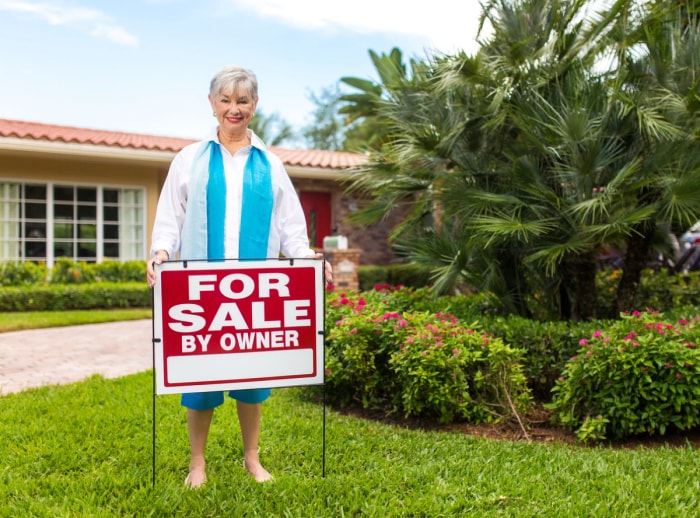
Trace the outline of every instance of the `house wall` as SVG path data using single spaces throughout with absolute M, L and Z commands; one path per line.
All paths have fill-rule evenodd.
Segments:
M 31 158 L 20 156 L 2 156 L 0 164 L 0 179 L 11 181 L 61 182 L 73 184 L 97 185 L 141 188 L 145 189 L 146 244 L 144 242 L 144 260 L 147 256 L 151 240 L 151 232 L 160 189 L 167 173 L 167 167 L 150 164 L 129 164 L 90 159 L 83 160 L 63 157 L 44 157 L 32 154 Z
M 63 182 L 77 184 L 143 188 L 145 192 L 145 231 L 144 256 L 148 254 L 151 241 L 151 233 L 160 190 L 167 175 L 169 165 L 161 162 L 146 163 L 122 160 L 108 160 L 92 157 L 55 156 L 33 153 L 0 155 L 0 179 L 11 181 Z M 348 221 L 348 216 L 360 206 L 363 201 L 344 192 L 345 187 L 334 179 L 291 178 L 297 191 L 319 191 L 331 193 L 332 228 L 339 234 L 348 237 L 348 247 L 360 249 L 360 264 L 369 265 L 389 264 L 397 260 L 388 243 L 388 236 L 398 221 L 398 214 L 385 221 L 367 226 L 353 224 Z
M 379 265 L 388 264 L 397 261 L 397 257 L 391 250 L 388 240 L 391 231 L 400 219 L 400 214 L 393 214 L 388 220 L 367 226 L 355 224 L 348 221 L 348 217 L 361 206 L 362 200 L 353 195 L 346 193 L 343 185 L 332 180 L 300 179 L 292 179 L 297 191 L 322 191 L 331 193 L 333 221 L 330 227 L 336 229 L 336 234 L 346 236 L 348 240 L 348 248 L 361 250 L 359 260 L 361 265 Z

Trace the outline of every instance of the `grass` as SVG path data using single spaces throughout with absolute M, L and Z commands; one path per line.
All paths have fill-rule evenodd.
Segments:
M 410 430 L 326 411 L 325 477 L 323 473 L 323 408 L 300 398 L 300 389 L 276 389 L 264 408 L 261 457 L 276 478 L 273 483 L 256 485 L 241 467 L 242 449 L 233 403 L 229 402 L 215 413 L 208 450 L 209 482 L 198 492 L 182 487 L 188 460 L 186 424 L 177 396 L 159 396 L 156 401 L 156 476 L 154 486 L 152 466 L 152 373 L 144 372 L 110 381 L 96 375 L 80 383 L 35 389 L 0 396 L 0 517 L 177 517 L 181 516 L 370 517 L 534 516 L 659 517 L 695 516 L 700 505 L 699 451 L 690 446 L 646 448 L 631 450 L 520 442 L 500 442 L 454 433 Z M 150 308 L 142 310 L 0 314 L 0 330 L 100 322 L 133 318 L 150 318 Z
M 49 311 L 24 312 L 0 312 L 0 332 L 4 332 L 28 329 L 56 327 L 63 326 L 141 319 L 151 319 L 152 308 L 130 308 L 128 309 L 104 310 Z
M 0 453 L 0 516 L 25 517 L 184 516 L 367 517 L 537 516 L 656 517 L 695 516 L 700 505 L 700 480 L 697 476 L 700 452 L 690 447 L 625 450 L 519 442 L 499 442 L 452 433 L 411 430 L 345 416 L 327 409 L 325 478 L 322 472 L 323 407 L 300 399 L 300 389 L 276 389 L 264 408 L 261 458 L 275 476 L 273 483 L 256 484 L 241 467 L 242 452 L 233 403 L 229 402 L 216 412 L 208 446 L 209 482 L 198 492 L 183 488 L 188 452 L 184 413 L 176 396 L 159 396 L 156 401 L 156 481 L 152 487 L 152 379 L 150 371 L 112 380 L 94 376 L 77 384 L 39 388 L 0 397 Z

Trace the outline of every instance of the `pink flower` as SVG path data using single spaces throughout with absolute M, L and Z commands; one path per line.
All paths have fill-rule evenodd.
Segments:
M 595 331 L 592 336 L 593 337 L 595 338 L 600 337 L 602 336 L 602 332 L 600 331 Z
M 676 378 L 680 379 L 681 378 L 684 376 L 680 373 L 676 373 Z
M 664 366 L 668 368 L 672 367 L 672 364 L 668 362 L 667 362 L 663 364 L 665 365 Z
M 402 319 L 401 319 L 397 321 L 397 326 L 402 328 L 407 327 L 408 324 L 406 320 Z
M 587 344 L 588 342 L 588 340 L 584 338 L 579 341 L 579 345 L 581 345 L 582 346 Z
M 453 357 L 457 357 L 460 353 L 460 350 L 458 348 L 454 348 L 452 352 L 453 353 Z
M 350 333 L 355 334 L 357 334 L 358 330 L 357 328 L 353 328 L 350 332 Z

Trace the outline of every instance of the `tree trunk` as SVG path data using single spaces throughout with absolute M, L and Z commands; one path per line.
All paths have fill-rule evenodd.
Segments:
M 576 256 L 570 260 L 565 270 L 567 279 L 570 279 L 570 285 L 573 292 L 572 295 L 573 303 L 569 316 L 561 314 L 563 318 L 569 318 L 575 321 L 590 320 L 596 317 L 597 293 L 595 280 L 597 270 L 595 253 L 588 253 Z
M 617 317 L 622 312 L 635 310 L 634 301 L 638 286 L 641 278 L 642 272 L 647 266 L 653 241 L 655 229 L 655 223 L 651 222 L 647 224 L 638 226 L 628 241 L 627 246 L 622 274 L 618 285 L 615 308 Z

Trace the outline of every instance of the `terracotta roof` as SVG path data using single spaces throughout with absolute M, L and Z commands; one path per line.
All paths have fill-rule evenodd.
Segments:
M 196 140 L 180 138 L 91 129 L 6 119 L 0 118 L 0 137 L 81 144 L 141 150 L 176 152 Z M 360 165 L 368 161 L 364 155 L 352 153 L 316 150 L 295 150 L 271 146 L 269 150 L 278 155 L 285 165 L 290 166 L 330 169 L 343 169 Z

